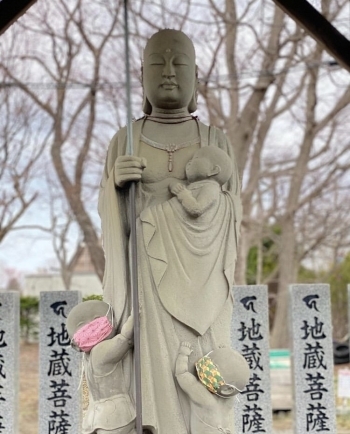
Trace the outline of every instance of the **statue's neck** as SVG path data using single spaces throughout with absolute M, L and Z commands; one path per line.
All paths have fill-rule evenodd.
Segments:
M 190 116 L 190 114 L 186 106 L 185 108 L 173 109 L 168 109 L 152 108 L 151 116 L 160 118 L 165 119 L 170 119 L 186 117 Z

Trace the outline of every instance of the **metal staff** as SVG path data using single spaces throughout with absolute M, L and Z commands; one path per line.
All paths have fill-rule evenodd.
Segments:
M 142 406 L 141 383 L 141 365 L 140 342 L 140 328 L 139 307 L 138 284 L 138 276 L 137 272 L 138 268 L 137 259 L 136 219 L 136 210 L 135 197 L 136 187 L 135 182 L 132 182 L 129 190 L 129 208 L 130 230 L 130 241 L 131 249 L 130 253 L 131 271 L 131 284 L 134 318 L 134 373 L 135 383 L 136 405 L 136 428 L 137 434 L 143 434 L 142 423 Z M 129 39 L 128 16 L 128 1 L 124 0 L 124 23 L 125 29 L 124 33 L 125 43 L 126 73 L 126 86 L 127 108 L 127 155 L 133 155 L 134 151 L 133 142 L 132 119 L 131 108 L 130 75 L 129 52 Z

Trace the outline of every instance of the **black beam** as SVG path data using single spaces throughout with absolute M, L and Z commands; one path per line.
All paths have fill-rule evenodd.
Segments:
M 30 6 L 36 2 L 36 0 L 0 0 L 0 35 L 15 21 L 22 15 L 23 15 Z
M 311 35 L 315 40 L 323 46 L 325 50 L 337 60 L 339 64 L 346 68 L 350 73 L 350 41 L 346 38 L 320 13 L 306 0 L 273 0 L 276 4 Z

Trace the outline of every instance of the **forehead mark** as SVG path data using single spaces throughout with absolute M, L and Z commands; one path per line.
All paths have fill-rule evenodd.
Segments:
M 165 52 L 168 53 L 170 53 L 172 50 L 170 48 L 166 48 Z

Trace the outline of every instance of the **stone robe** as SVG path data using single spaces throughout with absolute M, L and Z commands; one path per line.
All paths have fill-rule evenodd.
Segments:
M 142 230 L 143 239 L 154 283 L 161 301 L 166 310 L 177 320 L 193 329 L 200 335 L 204 335 L 223 309 L 234 280 L 234 261 L 237 249 L 234 220 L 234 203 L 229 192 L 221 191 L 220 185 L 214 181 L 201 181 L 189 186 L 188 189 L 196 192 L 209 182 L 217 189 L 217 197 L 211 207 L 199 217 L 191 217 L 185 210 L 176 197 L 163 203 L 146 208 L 141 214 Z M 197 312 L 193 312 L 195 305 Z
M 230 294 L 236 258 L 238 233 L 241 217 L 238 174 L 236 169 L 232 178 L 228 183 L 216 209 L 218 216 L 207 215 L 193 223 L 192 229 L 188 226 L 189 218 L 184 213 L 176 198 L 170 200 L 170 193 L 161 201 L 158 194 L 145 193 L 142 181 L 137 184 L 137 207 L 138 263 L 141 333 L 141 365 L 143 405 L 143 425 L 155 433 L 164 434 L 172 433 L 185 434 L 189 432 L 190 412 L 188 399 L 176 382 L 174 375 L 175 363 L 181 341 L 191 342 L 194 350 L 190 358 L 190 366 L 201 357 L 216 347 L 230 345 L 230 325 L 232 310 L 232 299 Z M 112 140 L 109 149 L 100 191 L 99 210 L 102 222 L 103 241 L 106 257 L 106 267 L 103 285 L 104 299 L 112 304 L 117 318 L 124 322 L 131 311 L 131 298 L 129 277 L 128 214 L 128 190 L 114 188 L 114 162 L 119 155 L 125 155 L 126 143 L 126 129 L 121 129 Z M 219 146 L 233 158 L 231 147 L 223 133 L 199 122 L 200 146 Z M 139 155 L 139 149 L 142 121 L 137 121 L 133 125 L 135 155 Z M 123 360 L 125 374 L 129 377 L 130 391 L 132 396 L 132 359 L 128 357 Z M 198 263 L 202 268 L 205 261 L 205 274 L 198 270 Z M 167 219 L 171 217 L 174 226 L 169 228 Z M 197 255 L 199 249 L 205 255 Z

